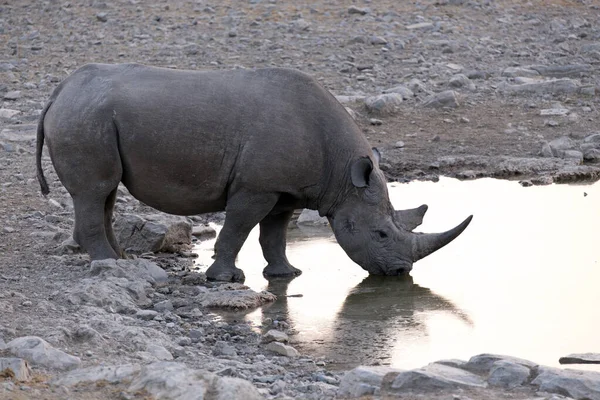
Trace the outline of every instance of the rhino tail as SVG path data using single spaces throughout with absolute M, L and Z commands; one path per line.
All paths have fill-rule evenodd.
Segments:
M 38 123 L 37 132 L 36 154 L 37 176 L 38 182 L 39 182 L 42 194 L 45 196 L 49 193 L 49 187 L 44 175 L 42 165 L 42 156 L 44 141 L 44 119 L 46 114 L 52 103 L 51 99 L 45 106 L 42 112 Z

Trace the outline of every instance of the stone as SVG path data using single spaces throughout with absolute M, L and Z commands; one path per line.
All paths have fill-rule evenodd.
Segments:
M 475 90 L 475 86 L 466 75 L 462 74 L 457 74 L 453 76 L 452 76 L 450 80 L 449 81 L 449 85 L 453 87 L 458 87 L 456 88 L 464 87 L 470 90 Z
M 424 101 L 423 104 L 424 107 L 437 108 L 455 108 L 459 106 L 458 98 L 457 93 L 451 90 L 448 90 L 428 96 Z
M 546 157 L 564 157 L 565 151 L 575 149 L 576 145 L 575 141 L 568 137 L 562 136 L 547 143 L 543 145 L 542 150 L 542 155 Z
M 564 108 L 553 108 L 551 109 L 544 109 L 540 110 L 540 115 L 543 116 L 566 116 L 569 112 L 571 110 Z
M 79 367 L 82 361 L 79 358 L 68 354 L 51 346 L 51 345 L 41 338 L 33 336 L 27 336 L 14 339 L 7 344 L 7 348 L 10 353 L 17 357 L 23 358 L 33 365 L 37 365 L 52 369 L 67 370 Z
M 212 226 L 208 225 L 194 225 L 191 232 L 192 236 L 193 236 L 201 240 L 204 240 L 216 237 L 216 232 L 214 228 Z
M 534 78 L 536 77 L 540 78 L 540 74 L 537 70 L 521 67 L 509 67 L 505 69 L 504 69 L 502 73 L 502 76 L 507 77 L 530 77 Z
M 562 156 L 563 159 L 568 160 L 574 161 L 578 165 L 583 163 L 584 157 L 583 153 L 581 151 L 577 150 L 565 150 Z
M 187 248 L 191 243 L 192 223 L 188 218 L 161 214 L 148 215 L 143 217 L 132 214 L 124 214 L 116 220 L 114 226 L 115 234 L 120 245 L 126 250 L 139 253 L 150 252 L 176 252 Z
M 389 93 L 380 95 L 365 98 L 365 105 L 369 113 L 380 116 L 391 115 L 396 113 L 399 109 L 403 100 L 402 95 L 397 93 Z
M 96 16 L 97 20 L 101 22 L 107 22 L 108 20 L 108 16 L 106 12 L 99 12 L 101 13 L 97 13 Z
M 271 342 L 275 341 L 279 342 L 286 343 L 290 340 L 289 339 L 288 335 L 281 331 L 272 329 L 267 332 L 263 337 L 263 341 L 267 342 Z
M 406 29 L 411 30 L 430 30 L 434 28 L 434 27 L 433 23 L 427 22 L 423 22 L 421 23 L 412 24 L 407 26 L 406 25 Z
M 3 95 L 4 100 L 8 100 L 13 101 L 20 99 L 22 96 L 21 91 L 10 91 L 6 93 Z
M 146 349 L 146 351 L 157 359 L 161 361 L 168 361 L 173 360 L 173 355 L 164 347 L 159 345 L 153 344 L 149 344 Z
M 140 310 L 136 312 L 135 316 L 140 319 L 145 320 L 151 320 L 160 314 L 156 311 L 154 310 Z
M 568 78 L 560 79 L 536 82 L 513 85 L 504 83 L 499 86 L 499 90 L 511 95 L 526 94 L 569 94 L 576 93 L 579 89 L 579 84 L 575 81 Z
M 237 353 L 234 347 L 224 341 L 217 341 L 213 347 L 213 355 L 218 356 L 236 357 Z
M 372 395 L 381 387 L 384 377 L 388 374 L 397 374 L 403 371 L 394 368 L 378 366 L 359 366 L 344 374 L 340 382 L 337 394 L 339 397 L 346 398 L 359 398 Z
M 373 45 L 385 45 L 389 42 L 383 37 L 379 36 L 371 36 L 369 40 L 369 42 Z
M 579 77 L 586 74 L 592 72 L 592 65 L 588 64 L 574 64 L 570 65 L 533 65 L 529 67 L 533 70 L 537 71 L 541 75 L 551 77 L 559 78 L 568 77 Z
M 559 364 L 600 364 L 600 353 L 579 353 L 575 354 L 570 354 L 559 359 Z
M 402 141 L 397 141 L 394 145 L 395 148 L 403 148 L 405 147 L 405 143 Z
M 11 118 L 21 113 L 21 111 L 17 110 L 2 108 L 0 108 L 0 118 Z
M 321 217 L 317 210 L 303 209 L 296 223 L 299 225 L 328 225 L 328 221 L 327 217 Z
M 467 363 L 462 368 L 468 371 L 480 374 L 489 374 L 495 362 L 502 360 L 527 367 L 528 368 L 535 368 L 537 364 L 527 360 L 515 357 L 484 353 L 482 354 L 471 357 Z
M 170 301 L 172 300 L 164 300 L 154 304 L 154 309 L 158 312 L 164 312 L 173 311 L 174 307 L 172 302 Z
M 220 377 L 207 371 L 193 370 L 181 363 L 169 362 L 160 362 L 144 366 L 139 373 L 134 376 L 128 388 L 128 392 L 133 393 L 144 391 L 157 399 L 174 400 L 192 400 L 210 398 L 216 400 L 258 400 L 263 398 L 252 384 L 242 379 L 227 377 Z
M 525 366 L 504 360 L 495 361 L 492 365 L 488 378 L 488 383 L 493 386 L 511 389 L 522 385 L 527 382 L 531 373 L 531 369 Z
M 600 162 L 600 149 L 592 148 L 590 149 L 586 149 L 583 154 L 584 160 L 590 162 L 595 163 Z
M 399 373 L 391 382 L 385 384 L 381 389 L 383 393 L 388 393 L 392 394 L 402 392 L 409 390 L 417 390 L 420 392 L 425 392 L 443 389 L 472 388 L 482 388 L 486 387 L 485 381 L 479 376 L 464 370 L 444 365 L 434 363 L 419 369 L 412 370 Z
M 123 364 L 125 365 L 111 366 L 96 366 L 74 370 L 59 376 L 50 382 L 55 386 L 72 386 L 80 384 L 90 383 L 103 381 L 113 384 L 119 383 L 124 380 L 130 378 L 133 374 L 137 373 L 141 370 L 141 366 L 133 364 Z
M 371 9 L 367 8 L 360 8 L 353 5 L 348 8 L 348 13 L 350 14 L 354 14 L 365 15 L 369 13 Z
M 256 292 L 242 285 L 233 283 L 231 284 L 226 284 L 199 294 L 196 299 L 202 306 L 210 308 L 226 308 L 236 310 L 245 310 L 258 307 L 264 304 L 272 302 L 276 300 L 276 296 L 266 291 Z
M 556 368 L 544 367 L 540 367 L 537 376 L 530 384 L 538 386 L 540 391 L 565 395 L 577 399 L 600 400 L 600 372 L 590 371 L 583 371 L 566 369 L 564 370 Z
M 396 93 L 401 95 L 403 99 L 404 100 L 408 100 L 414 98 L 415 95 L 413 91 L 407 87 L 403 85 L 398 85 L 383 91 L 384 94 L 392 93 Z
M 145 259 L 138 258 L 136 259 L 121 259 L 117 260 L 109 259 L 92 261 L 90 265 L 90 276 L 103 278 L 108 277 L 115 277 L 131 279 L 141 279 L 151 284 L 164 283 L 167 281 L 168 277 L 167 273 L 155 263 Z
M 26 361 L 20 358 L 0 358 L 0 378 L 11 378 L 17 381 L 23 382 L 31 380 L 32 372 L 29 366 Z
M 291 346 L 286 345 L 279 342 L 270 342 L 266 347 L 266 349 L 287 357 L 294 358 L 299 356 L 299 352 L 294 348 Z
M 96 366 L 72 371 L 52 380 L 51 384 L 56 387 L 70 387 L 82 384 L 97 383 L 111 383 L 116 388 L 123 387 L 121 398 L 129 398 L 130 394 L 136 396 L 142 392 L 155 399 L 168 400 L 192 400 L 209 398 L 216 400 L 258 400 L 263 398 L 252 384 L 242 379 L 227 377 L 222 377 L 207 371 L 191 369 L 182 363 L 164 361 L 152 363 L 142 366 L 129 364 L 114 366 Z

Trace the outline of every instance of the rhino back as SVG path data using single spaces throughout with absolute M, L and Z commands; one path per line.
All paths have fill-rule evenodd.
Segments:
M 343 175 L 348 160 L 356 155 L 368 155 L 369 147 L 359 130 L 340 104 L 312 78 L 297 71 L 282 69 L 215 71 L 184 71 L 132 65 L 92 65 L 84 67 L 70 78 L 77 90 L 69 90 L 70 102 L 96 104 L 104 119 L 109 111 L 118 143 L 123 170 L 122 181 L 137 198 L 158 209 L 177 214 L 189 214 L 223 209 L 229 193 L 242 189 L 285 193 L 308 204 L 325 190 L 324 186 L 331 185 L 331 175 Z M 82 109 L 69 112 L 81 114 Z

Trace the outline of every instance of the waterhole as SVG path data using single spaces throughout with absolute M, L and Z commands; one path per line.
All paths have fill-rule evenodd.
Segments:
M 258 229 L 252 232 L 238 258 L 238 266 L 245 271 L 247 285 L 256 290 L 268 290 L 279 296 L 275 303 L 247 313 L 222 314 L 223 318 L 250 320 L 259 328 L 267 318 L 286 321 L 295 332 L 293 345 L 303 353 L 328 360 L 330 367 L 344 369 L 360 365 L 388 365 L 400 368 L 417 368 L 435 360 L 455 358 L 462 359 L 484 352 L 511 355 L 531 360 L 544 365 L 557 366 L 559 357 L 572 353 L 600 352 L 600 246 L 598 242 L 600 227 L 600 183 L 589 185 L 554 185 L 523 188 L 517 182 L 486 179 L 465 182 L 444 178 L 437 182 L 418 182 L 389 185 L 390 196 L 395 208 L 413 208 L 425 203 L 430 205 L 423 224 L 417 231 L 436 232 L 451 228 L 473 213 L 474 218 L 467 230 L 451 244 L 417 263 L 409 278 L 372 277 L 350 260 L 336 242 L 329 228 L 289 228 L 288 259 L 304 273 L 292 281 L 266 281 L 261 274 L 265 264 L 258 242 Z M 210 266 L 213 242 L 203 242 L 198 248 L 199 263 Z M 600 370 L 595 365 L 586 368 Z

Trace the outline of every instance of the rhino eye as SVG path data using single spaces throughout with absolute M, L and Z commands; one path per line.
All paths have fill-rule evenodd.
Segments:
M 389 236 L 388 235 L 385 231 L 379 230 L 375 231 L 375 232 L 380 239 L 385 239 Z

